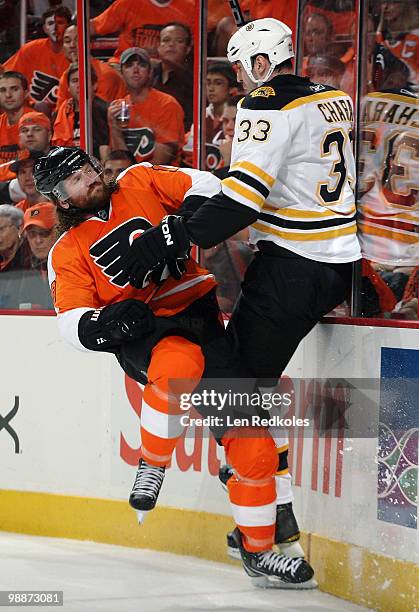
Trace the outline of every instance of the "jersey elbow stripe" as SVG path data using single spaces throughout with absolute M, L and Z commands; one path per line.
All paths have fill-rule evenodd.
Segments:
M 289 218 L 313 220 L 317 219 L 334 218 L 338 219 L 352 217 L 356 212 L 355 205 L 341 212 L 330 209 L 317 211 L 313 210 L 303 210 L 291 208 L 278 208 L 274 207 L 267 202 L 266 201 L 263 207 L 263 212 L 270 213 L 281 218 Z
M 356 223 L 354 220 L 350 225 L 346 225 L 343 227 L 329 230 L 325 229 L 310 232 L 302 230 L 300 231 L 281 230 L 271 226 L 272 225 L 264 225 L 264 222 L 257 222 L 252 225 L 253 228 L 269 235 L 277 236 L 283 240 L 300 242 L 309 241 L 317 242 L 317 241 L 333 239 L 357 233 L 356 232 Z
M 231 165 L 230 171 L 243 170 L 251 173 L 259 179 L 263 181 L 268 187 L 272 188 L 275 182 L 275 178 L 270 175 L 266 172 L 251 162 L 245 161 L 241 161 L 243 162 L 238 162 Z
M 233 178 L 227 178 L 222 181 L 222 190 L 225 195 L 257 211 L 261 209 L 265 200 L 261 195 L 255 192 L 248 187 L 246 187 Z
M 258 180 L 251 176 L 239 171 L 230 171 L 227 178 L 231 177 L 252 188 L 256 191 L 260 193 L 265 200 L 269 196 L 270 190 Z
M 316 220 L 316 221 L 308 219 L 303 221 L 286 219 L 278 217 L 268 213 L 260 213 L 259 220 L 284 229 L 295 229 L 304 231 L 309 230 L 318 230 L 352 224 L 355 222 L 355 216 L 339 218 Z

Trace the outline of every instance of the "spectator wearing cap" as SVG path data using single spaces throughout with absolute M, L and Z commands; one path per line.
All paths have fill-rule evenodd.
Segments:
M 5 71 L 0 76 L 0 106 L 4 111 L 0 116 L 0 164 L 9 162 L 14 159 L 19 148 L 18 139 L 18 123 L 20 118 L 27 112 L 32 110 L 27 101 L 28 93 L 28 84 L 24 75 L 18 72 L 12 71 Z
M 26 269 L 29 267 L 29 251 L 27 243 L 22 236 L 23 212 L 12 205 L 5 204 L 0 206 L 0 273 L 10 272 L 10 271 Z M 3 285 L 0 293 L 3 294 Z
M 103 165 L 104 169 L 103 177 L 106 183 L 109 183 L 116 180 L 119 174 L 136 163 L 135 158 L 131 152 L 127 150 L 113 150 L 106 159 Z
M 80 140 L 79 91 L 79 71 L 78 64 L 72 64 L 67 72 L 68 84 L 71 97 L 63 102 L 59 108 L 54 125 L 52 140 L 52 145 L 63 146 L 80 146 Z M 107 156 L 109 152 L 109 130 L 107 120 L 107 103 L 99 98 L 95 95 L 92 101 L 92 120 L 93 154 L 98 158 L 104 160 Z M 97 83 L 97 75 L 92 67 L 91 73 L 92 83 L 94 92 L 96 91 Z
M 17 203 L 16 207 L 20 209 L 24 212 L 33 205 L 47 201 L 45 197 L 37 191 L 35 185 L 33 177 L 33 169 L 35 162 L 44 154 L 33 152 L 29 157 L 15 161 L 11 166 L 12 171 L 16 173 L 19 185 L 26 197 Z
M 47 37 L 31 41 L 25 44 L 3 64 L 6 70 L 16 70 L 24 74 L 29 84 L 29 94 L 32 100 L 39 103 L 44 102 L 54 107 L 56 102 L 56 91 L 61 75 L 70 64 L 62 51 L 64 31 L 71 22 L 72 17 L 69 9 L 63 6 L 59 6 L 47 10 L 42 17 L 43 30 Z
M 121 55 L 124 50 L 134 46 L 144 48 L 155 58 L 157 50 L 160 29 L 169 22 L 173 21 L 182 22 L 192 28 L 194 24 L 194 10 L 195 4 L 194 0 L 167 0 L 163 2 L 154 0 L 143 0 L 139 3 L 132 0 L 116 0 L 102 13 L 90 21 L 90 35 L 94 37 L 119 32 L 118 46 L 114 57 L 109 60 L 112 64 L 119 62 Z
M 160 37 L 158 49 L 157 49 L 160 62 L 156 63 L 153 69 L 153 87 L 172 96 L 179 102 L 185 113 L 184 122 L 185 131 L 189 130 L 192 123 L 193 115 L 193 97 L 191 94 L 191 84 L 193 80 L 192 62 L 190 60 L 190 55 L 192 46 L 191 32 L 188 26 L 182 23 L 172 22 L 164 26 L 160 33 Z
M 32 153 L 46 154 L 49 150 L 50 146 L 51 132 L 51 125 L 49 119 L 42 113 L 31 111 L 23 115 L 19 121 L 18 125 L 19 135 L 19 150 L 15 159 L 11 162 L 0 165 L 0 201 L 4 203 L 16 203 L 25 198 L 15 174 L 11 171 L 11 166 L 14 161 L 27 158 Z
M 47 260 L 49 252 L 57 238 L 57 234 L 56 230 L 58 222 L 55 205 L 49 202 L 32 206 L 25 211 L 23 221 L 23 233 L 29 243 L 30 253 L 30 267 L 39 271 L 47 284 Z
M 126 95 L 126 88 L 123 80 L 119 72 L 107 64 L 91 56 L 90 60 L 92 69 L 94 70 L 97 76 L 97 81 L 96 96 L 108 102 Z M 65 31 L 63 42 L 63 49 L 65 56 L 71 64 L 78 63 L 78 34 L 76 25 L 69 25 Z M 61 75 L 57 93 L 57 108 L 59 108 L 64 101 L 70 97 L 70 92 L 68 86 L 67 70 Z
M 179 149 L 184 141 L 184 113 L 180 105 L 175 98 L 151 87 L 151 66 L 150 57 L 144 49 L 134 47 L 125 50 L 121 56 L 121 72 L 129 93 L 123 100 L 114 100 L 109 107 L 108 114 L 111 136 L 111 148 L 121 150 L 126 149 L 132 152 L 138 162 L 149 161 L 154 164 L 176 164 Z M 125 118 L 124 124 L 121 123 L 121 111 L 124 107 L 128 108 L 130 118 Z

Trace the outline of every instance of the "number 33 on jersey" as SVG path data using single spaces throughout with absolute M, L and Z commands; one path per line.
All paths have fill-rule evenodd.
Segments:
M 268 240 L 299 254 L 318 261 L 345 262 L 361 257 L 356 232 L 354 187 L 355 183 L 355 163 L 352 148 L 353 107 L 350 97 L 343 92 L 291 75 L 281 75 L 249 94 L 239 103 L 230 172 L 222 184 L 223 193 L 228 196 L 260 212 L 258 219 L 251 228 L 251 240 L 255 243 L 261 240 Z

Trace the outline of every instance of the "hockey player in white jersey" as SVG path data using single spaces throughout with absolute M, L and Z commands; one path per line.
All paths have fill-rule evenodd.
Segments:
M 265 18 L 246 24 L 232 36 L 228 46 L 228 58 L 237 68 L 238 78 L 250 92 L 239 105 L 233 142 L 230 172 L 222 182 L 221 192 L 205 201 L 191 216 L 171 218 L 169 230 L 161 225 L 146 231 L 134 241 L 123 263 L 134 286 L 141 286 L 148 272 L 142 261 L 157 265 L 168 259 L 168 244 L 185 245 L 185 239 L 205 249 L 221 242 L 250 225 L 250 239 L 259 248 L 245 275 L 241 295 L 232 317 L 230 329 L 238 340 L 241 359 L 263 390 L 274 387 L 301 340 L 323 316 L 346 299 L 350 288 L 352 263 L 361 257 L 356 232 L 354 187 L 355 181 L 355 164 L 352 148 L 353 107 L 350 97 L 345 93 L 294 75 L 291 60 L 294 55 L 290 28 L 275 19 Z M 292 493 L 286 462 L 287 439 L 283 432 L 271 431 L 280 452 L 277 482 L 278 507 L 291 511 Z M 259 566 L 236 532 L 235 537 L 246 571 L 251 575 L 275 573 L 274 566 Z M 226 482 L 229 489 L 241 476 L 234 473 Z M 178 258 L 186 258 L 185 248 L 179 248 Z M 281 511 L 276 521 L 281 522 Z

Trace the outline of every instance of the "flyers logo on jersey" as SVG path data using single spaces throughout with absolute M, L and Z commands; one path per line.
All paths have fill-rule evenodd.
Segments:
M 262 86 L 250 93 L 250 96 L 254 98 L 257 97 L 263 97 L 267 98 L 270 96 L 274 96 L 276 95 L 275 91 L 272 87 L 268 86 Z
M 136 217 L 125 222 L 110 232 L 90 247 L 89 252 L 95 263 L 109 279 L 112 284 L 121 287 L 125 287 L 128 283 L 128 278 L 121 267 L 120 263 L 122 256 L 126 254 L 133 240 L 137 237 L 144 231 L 152 226 L 150 222 L 142 217 Z

